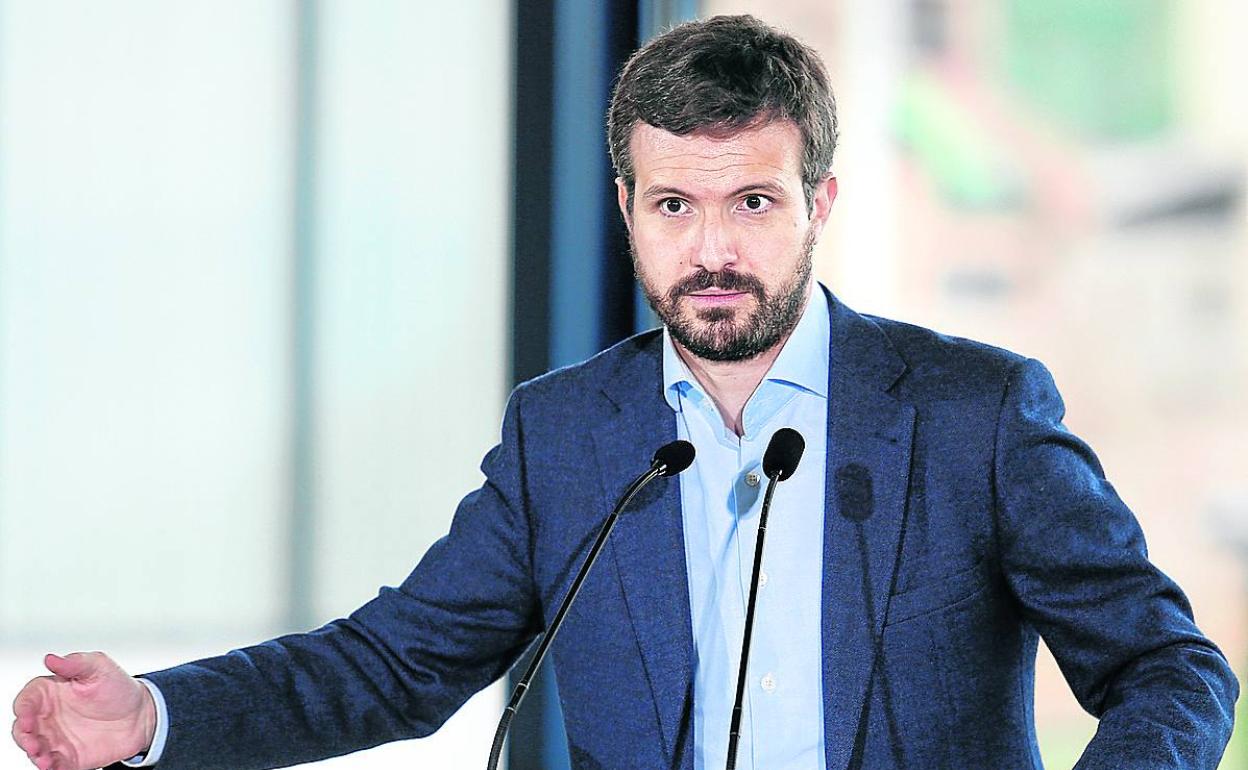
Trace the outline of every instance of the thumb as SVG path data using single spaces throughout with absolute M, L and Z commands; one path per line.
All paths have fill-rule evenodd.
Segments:
M 88 679 L 99 672 L 101 655 L 97 653 L 87 653 L 75 652 L 63 657 L 50 653 L 45 656 L 44 663 L 48 670 L 59 677 L 67 679 Z

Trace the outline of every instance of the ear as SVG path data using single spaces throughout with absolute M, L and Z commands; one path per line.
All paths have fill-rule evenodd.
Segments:
M 811 210 L 811 218 L 817 238 L 824 227 L 830 214 L 830 210 L 838 192 L 837 180 L 835 176 L 829 175 L 815 187 Z
M 632 219 L 629 207 L 629 192 L 627 186 L 622 178 L 616 176 L 615 181 L 617 188 L 617 201 L 619 209 L 630 235 L 632 231 Z

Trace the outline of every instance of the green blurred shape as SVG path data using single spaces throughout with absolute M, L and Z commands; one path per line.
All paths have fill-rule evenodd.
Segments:
M 1005 0 L 1006 35 L 1005 64 L 1007 78 L 1037 109 L 1088 140 L 1138 139 L 1155 136 L 1169 128 L 1174 119 L 1175 58 L 1172 32 L 1173 0 Z
M 1043 725 L 1038 728 L 1038 741 L 1040 746 L 1043 766 L 1047 768 L 1074 768 L 1096 732 L 1096 722 L 1090 718 L 1086 720 L 1073 721 L 1054 725 Z
M 985 129 L 952 96 L 939 80 L 920 70 L 910 73 L 902 86 L 894 118 L 894 127 L 901 142 L 912 154 L 917 164 L 934 183 L 941 197 L 953 207 L 971 209 L 1003 209 L 1018 204 L 1023 196 L 1019 171 L 1008 159 L 1008 155 Z
M 1248 767 L 1248 731 L 1242 728 L 1248 718 L 1248 698 L 1241 697 L 1236 704 L 1235 728 L 1228 746 L 1219 767 L 1226 770 L 1230 770 Z M 1242 666 L 1241 670 L 1236 672 L 1236 676 L 1241 682 L 1245 681 L 1245 673 Z

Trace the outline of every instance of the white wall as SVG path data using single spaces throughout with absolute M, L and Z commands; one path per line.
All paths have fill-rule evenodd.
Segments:
M 197 3 L 0 0 L 0 691 L 11 694 L 39 669 L 39 652 L 102 648 L 116 652 L 132 670 L 146 670 L 287 631 L 293 364 L 296 4 L 279 0 Z M 340 615 L 404 576 L 448 523 L 458 497 L 479 483 L 478 461 L 496 438 L 506 387 L 510 110 L 510 19 L 490 0 L 437 4 L 338 1 L 320 3 L 313 169 L 315 288 L 313 298 L 313 607 L 319 621 Z M 337 767 L 425 762 L 485 755 L 502 697 L 492 689 L 435 738 L 334 762 Z M 0 750 L 0 768 L 27 766 L 16 747 Z

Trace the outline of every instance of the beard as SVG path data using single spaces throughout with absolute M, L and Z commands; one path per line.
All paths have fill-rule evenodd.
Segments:
M 659 291 L 646 277 L 637 258 L 635 244 L 630 240 L 635 274 L 649 304 L 675 340 L 697 357 L 712 361 L 740 361 L 752 359 L 771 349 L 787 337 L 799 320 L 810 281 L 815 233 L 812 227 L 806 234 L 796 268 L 789 280 L 771 294 L 756 276 L 729 270 L 712 273 L 701 269 L 673 285 L 665 292 Z M 726 307 L 712 307 L 695 311 L 681 310 L 683 296 L 713 287 L 726 291 L 748 293 L 754 297 L 757 305 L 752 312 Z

